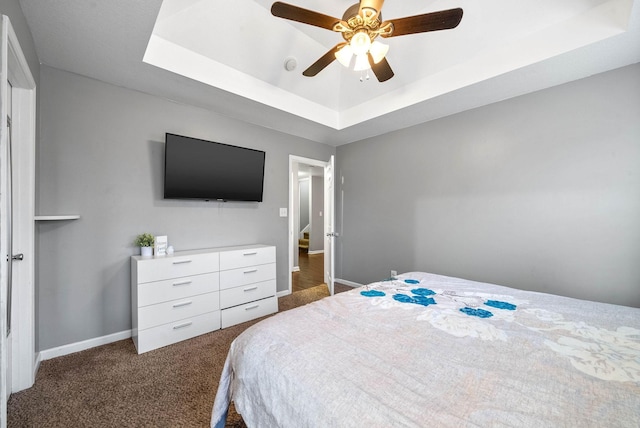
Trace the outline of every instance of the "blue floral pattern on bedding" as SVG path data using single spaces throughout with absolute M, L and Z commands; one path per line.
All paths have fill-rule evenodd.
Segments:
M 432 298 L 425 296 L 431 296 L 436 294 L 434 291 L 426 288 L 417 288 L 410 291 L 414 295 L 401 294 L 399 293 L 392 296 L 393 300 L 403 303 L 408 303 L 427 306 L 436 304 L 436 301 Z M 367 297 L 383 297 L 387 294 L 378 290 L 365 290 L 360 292 L 361 295 Z M 420 281 L 408 279 L 403 282 L 410 284 L 416 284 Z
M 471 316 L 475 316 L 481 318 L 488 318 L 493 316 L 493 313 L 490 312 L 486 310 L 480 309 L 476 309 L 468 307 L 466 307 L 459 309 L 459 311 Z
M 368 290 L 364 291 L 361 291 L 360 294 L 366 297 L 381 297 L 387 295 L 384 292 L 376 290 Z
M 412 289 L 411 292 L 416 295 L 427 296 L 433 295 L 436 294 L 434 291 L 426 288 L 418 288 L 416 289 Z
M 499 301 L 493 300 L 486 300 L 485 305 L 500 309 L 511 310 L 515 310 L 517 306 L 513 304 L 506 302 Z
M 429 298 L 421 295 L 417 295 L 411 296 L 403 294 L 396 294 L 392 296 L 394 300 L 398 301 L 402 303 L 410 303 L 425 306 L 436 304 L 436 302 L 433 298 Z
M 576 369 L 588 375 L 602 380 L 640 383 L 640 329 L 622 326 L 612 330 L 593 326 L 581 321 L 565 320 L 562 314 L 547 309 L 531 307 L 530 303 L 512 295 L 495 294 L 474 289 L 459 289 L 450 286 L 442 287 L 438 282 L 401 277 L 369 285 L 359 294 L 371 298 L 372 305 L 385 309 L 399 307 L 417 310 L 416 321 L 427 321 L 432 327 L 457 337 L 470 337 L 485 341 L 508 341 L 512 323 L 533 331 L 562 333 L 554 340 L 545 340 L 544 345 L 567 358 Z M 415 287 L 416 284 L 430 284 L 433 288 Z

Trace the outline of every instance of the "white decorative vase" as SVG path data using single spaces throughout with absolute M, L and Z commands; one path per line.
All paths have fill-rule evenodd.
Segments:
M 153 248 L 154 247 L 140 247 L 141 251 L 141 256 L 152 256 Z

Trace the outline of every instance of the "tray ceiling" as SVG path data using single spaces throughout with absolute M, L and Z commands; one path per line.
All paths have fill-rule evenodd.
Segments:
M 639 0 L 520 0 L 450 1 L 386 0 L 382 12 L 385 20 L 457 7 L 465 9 L 462 22 L 456 29 L 385 39 L 390 48 L 387 58 L 396 76 L 381 84 L 374 77 L 361 83 L 362 73 L 350 71 L 336 61 L 312 79 L 302 76 L 302 71 L 342 39 L 339 33 L 274 17 L 269 13 L 272 1 L 192 0 L 82 2 L 67 0 L 52 2 L 21 0 L 21 5 L 31 29 L 41 63 L 141 91 L 206 108 L 234 118 L 328 144 L 339 145 L 588 76 L 640 61 Z M 300 0 L 287 2 L 338 18 L 353 0 Z M 294 58 L 298 66 L 292 71 L 285 70 L 285 60 Z

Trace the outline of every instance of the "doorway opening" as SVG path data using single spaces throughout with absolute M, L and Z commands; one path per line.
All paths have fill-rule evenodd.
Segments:
M 328 280 L 328 273 L 331 264 L 327 265 L 327 250 L 330 254 L 332 245 L 327 246 L 327 233 L 332 231 L 327 229 L 327 220 L 333 216 L 332 209 L 333 204 L 327 205 L 327 171 L 332 171 L 327 167 L 333 163 L 290 155 L 289 235 L 289 265 L 290 269 L 289 292 L 296 292 L 320 285 L 325 284 L 329 287 L 330 295 L 332 287 Z

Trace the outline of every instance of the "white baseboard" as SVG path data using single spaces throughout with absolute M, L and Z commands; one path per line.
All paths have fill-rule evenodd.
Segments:
M 33 379 L 36 379 L 37 372 L 39 368 L 41 361 L 42 353 L 40 352 L 39 351 L 36 355 L 35 361 L 34 362 Z
M 279 291 L 276 293 L 276 297 L 278 298 L 286 296 L 292 294 L 290 290 L 282 290 L 284 291 Z
M 292 270 L 292 272 L 298 272 L 300 271 L 300 267 L 298 266 L 294 266 Z
M 126 339 L 131 337 L 131 330 L 128 330 L 108 335 L 94 338 L 62 346 L 41 351 L 38 364 L 42 361 L 66 355 L 99 346 Z
M 308 251 L 308 253 L 309 255 L 322 254 L 324 253 L 324 250 L 315 250 L 313 251 Z
M 131 337 L 131 330 L 128 330 L 111 334 L 57 347 L 41 351 L 37 354 L 34 372 L 37 372 L 39 365 L 43 361 L 81 351 L 95 347 L 126 339 Z M 354 282 L 342 279 L 336 279 L 334 281 L 355 288 L 363 285 Z M 277 297 L 283 297 L 292 293 L 288 290 L 285 290 L 277 292 Z
M 334 281 L 335 282 L 355 288 L 363 286 L 363 284 L 361 284 L 354 282 L 342 279 L 335 278 Z

